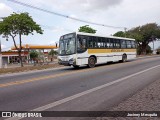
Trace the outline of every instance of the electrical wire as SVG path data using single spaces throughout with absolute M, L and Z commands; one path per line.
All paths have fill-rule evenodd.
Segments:
M 55 12 L 44 9 L 36 6 L 33 6 L 33 5 L 18 1 L 19 0 L 7 0 L 9 1 L 23 6 L 38 10 L 44 12 L 51 14 L 57 15 L 58 16 L 63 17 L 77 21 L 81 22 L 95 25 L 100 26 L 112 28 L 117 29 L 126 29 L 126 27 L 119 27 L 103 24 L 97 23 L 84 20 L 72 17 L 71 17 L 67 15 L 62 14 Z

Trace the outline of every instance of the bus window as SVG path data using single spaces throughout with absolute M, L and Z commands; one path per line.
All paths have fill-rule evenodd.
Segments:
M 126 48 L 126 41 L 125 40 L 121 40 L 121 48 Z
M 77 39 L 77 52 L 80 53 L 87 51 L 86 50 L 86 41 L 87 37 L 83 36 L 78 36 Z
M 93 41 L 91 37 L 89 35 L 88 40 L 88 46 L 89 48 L 93 48 Z
M 105 39 L 100 37 L 98 37 L 98 43 L 97 41 L 98 48 L 104 48 L 105 44 Z
M 105 48 L 109 48 L 110 47 L 110 43 L 108 38 L 105 38 L 106 44 L 105 43 Z
M 116 39 L 114 40 L 115 44 L 114 42 L 115 48 L 120 48 L 120 40 Z
M 110 41 L 110 48 L 114 48 L 114 39 L 109 39 Z
M 135 43 L 135 41 L 131 41 L 131 46 L 132 48 L 136 48 Z
M 96 37 L 92 37 L 93 44 L 93 48 L 97 48 L 98 47 L 97 42 L 97 38 Z
M 127 45 L 127 48 L 131 48 L 131 41 L 126 41 Z
M 101 46 L 102 48 L 106 48 L 106 42 L 105 38 L 102 38 L 101 42 Z

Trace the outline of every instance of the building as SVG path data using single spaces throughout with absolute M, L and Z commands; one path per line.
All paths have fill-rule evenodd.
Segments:
M 29 54 L 31 50 L 37 50 L 42 52 L 43 53 L 42 56 L 44 58 L 43 63 L 46 58 L 48 60 L 52 58 L 48 55 L 48 51 L 44 51 L 46 50 L 57 49 L 57 46 L 55 45 L 34 45 L 24 44 L 26 45 L 22 45 L 22 51 L 21 53 L 22 59 L 24 63 L 29 63 L 30 61 L 30 54 Z M 18 52 L 15 47 L 12 47 L 10 51 L 8 51 L 2 52 L 2 61 L 3 65 L 13 63 L 19 63 L 20 61 L 19 62 Z

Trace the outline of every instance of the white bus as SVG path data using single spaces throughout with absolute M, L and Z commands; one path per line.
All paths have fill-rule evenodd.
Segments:
M 59 42 L 59 49 L 58 62 L 61 66 L 62 65 L 72 66 L 76 68 L 82 65 L 87 65 L 90 67 L 95 67 L 96 64 L 105 63 L 113 61 L 120 61 L 124 62 L 128 60 L 133 59 L 136 57 L 136 48 L 135 39 L 118 37 L 110 36 L 99 36 L 95 34 L 94 34 L 75 32 L 76 33 L 71 33 L 61 36 Z

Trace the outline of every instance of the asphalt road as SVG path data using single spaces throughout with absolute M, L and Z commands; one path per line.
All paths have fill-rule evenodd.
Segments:
M 153 57 L 141 58 L 124 63 L 114 63 L 99 65 L 91 69 L 86 67 L 82 67 L 79 69 L 75 69 L 71 67 L 66 67 L 35 72 L 24 73 L 9 75 L 0 75 L 0 111 L 62 111 L 106 111 L 133 95 L 137 92 L 141 90 L 148 85 L 152 83 L 160 78 L 160 56 Z M 78 119 L 76 118 L 71 118 L 53 118 L 56 119 Z M 49 119 L 48 117 L 44 119 Z

